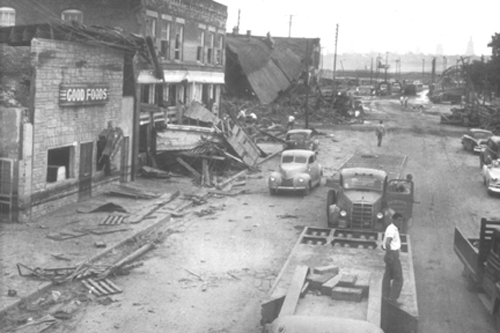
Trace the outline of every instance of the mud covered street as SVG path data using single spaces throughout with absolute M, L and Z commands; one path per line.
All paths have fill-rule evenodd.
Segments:
M 234 332 L 261 333 L 260 308 L 304 225 L 326 227 L 325 205 L 327 189 L 325 180 L 306 197 L 290 194 L 270 195 L 267 185 L 267 175 L 278 167 L 277 157 L 259 166 L 262 171 L 248 174 L 245 185 L 240 188 L 246 192 L 235 196 L 216 196 L 184 217 L 172 218 L 168 226 L 170 234 L 162 244 L 141 258 L 143 265 L 116 279 L 124 291 L 120 294 L 109 296 L 109 302 L 92 301 L 81 307 L 71 318 L 48 330 L 54 332 Z M 447 112 L 449 107 L 427 105 L 424 111 L 411 108 L 402 111 L 397 100 L 375 99 L 367 102 L 367 123 L 359 126 L 330 128 L 318 127 L 320 144 L 319 160 L 323 167 L 325 177 L 330 177 L 352 153 L 378 154 L 404 154 L 409 156 L 403 173 L 411 173 L 415 182 L 416 203 L 413 210 L 413 224 L 409 232 L 413 248 L 418 305 L 420 315 L 419 332 L 494 332 L 494 323 L 476 295 L 467 291 L 465 281 L 461 276 L 462 265 L 453 251 L 453 233 L 455 225 L 460 227 L 472 236 L 477 233 L 480 217 L 500 217 L 499 197 L 489 197 L 480 177 L 478 156 L 463 150 L 459 140 L 464 128 L 439 125 L 439 112 Z M 380 119 L 384 120 L 388 132 L 381 147 L 377 147 L 373 126 Z M 152 188 L 158 185 L 151 181 Z

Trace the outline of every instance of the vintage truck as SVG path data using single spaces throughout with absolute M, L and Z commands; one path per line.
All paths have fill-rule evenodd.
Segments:
M 463 275 L 467 281 L 467 289 L 477 292 L 480 299 L 490 313 L 495 316 L 497 331 L 500 331 L 500 221 L 492 221 L 482 217 L 480 227 L 479 238 L 467 238 L 458 227 L 455 228 L 454 237 L 454 250 L 464 266 Z
M 331 179 L 327 180 L 327 184 L 335 188 L 328 191 L 326 206 L 327 223 L 329 227 L 335 228 L 365 230 L 384 231 L 384 219 L 390 219 L 395 212 L 402 214 L 403 218 L 402 232 L 406 233 L 412 221 L 412 211 L 414 199 L 414 185 L 411 175 L 407 175 L 405 179 L 400 178 L 407 156 L 385 155 L 353 155 Z
M 383 233 L 371 231 L 355 231 L 327 228 L 305 227 L 271 288 L 268 299 L 261 305 L 261 322 L 264 333 L 304 333 L 341 333 L 416 333 L 419 319 L 410 236 L 401 234 L 402 246 L 400 256 L 403 272 L 404 284 L 399 300 L 403 304 L 397 308 L 382 297 L 382 281 L 384 270 L 384 252 L 381 248 L 383 237 Z

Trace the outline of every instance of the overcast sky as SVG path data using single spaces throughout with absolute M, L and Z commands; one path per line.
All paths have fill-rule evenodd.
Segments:
M 254 35 L 264 35 L 269 31 L 272 36 L 288 36 L 290 15 L 292 15 L 291 37 L 320 37 L 323 53 L 333 52 L 335 40 L 335 25 L 339 24 L 338 53 L 355 52 L 390 52 L 394 53 L 419 52 L 430 54 L 436 53 L 437 47 L 440 43 L 445 55 L 465 55 L 468 42 L 472 36 L 475 55 L 491 55 L 491 48 L 486 46 L 491 40 L 491 36 L 496 32 L 500 33 L 500 0 L 478 0 L 465 2 L 453 0 L 421 0 L 417 1 L 391 0 L 346 0 L 342 1 L 322 0 L 214 0 L 228 7 L 227 31 L 232 31 L 238 20 L 238 12 L 240 8 L 240 33 L 243 34 L 250 29 Z

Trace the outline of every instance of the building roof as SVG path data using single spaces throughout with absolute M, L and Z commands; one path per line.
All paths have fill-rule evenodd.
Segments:
M 255 93 L 261 102 L 266 104 L 270 103 L 276 99 L 280 91 L 284 91 L 288 89 L 293 81 L 299 78 L 302 68 L 300 57 L 290 50 L 271 46 L 268 40 L 260 38 L 235 36 L 227 35 L 227 45 L 229 49 L 237 55 L 238 61 Z
M 0 27 L 0 44 L 7 44 L 13 46 L 30 46 L 32 39 L 36 38 L 84 43 L 108 47 L 130 53 L 134 53 L 138 50 L 143 50 L 145 58 L 148 58 L 144 37 L 128 33 L 120 30 L 107 27 L 102 27 L 94 26 L 88 27 L 84 25 L 73 22 L 71 23 L 50 23 L 27 25 L 21 25 L 5 27 Z

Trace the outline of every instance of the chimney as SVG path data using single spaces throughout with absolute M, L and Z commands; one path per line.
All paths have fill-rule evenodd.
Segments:
M 247 30 L 246 35 L 247 37 L 251 37 L 251 30 Z

